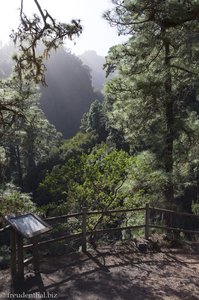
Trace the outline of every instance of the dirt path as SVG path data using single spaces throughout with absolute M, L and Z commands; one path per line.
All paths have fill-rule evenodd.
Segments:
M 172 251 L 165 250 L 158 253 L 148 253 L 144 254 L 134 250 L 130 243 L 126 246 L 100 249 L 100 253 L 92 251 L 87 254 L 74 254 L 66 255 L 61 257 L 47 258 L 42 262 L 41 269 L 41 276 L 35 277 L 32 272 L 27 273 L 25 283 L 18 292 L 28 293 L 28 299 L 37 299 L 43 295 L 46 299 L 93 300 L 121 300 L 125 299 L 134 300 L 158 300 L 162 299 L 183 300 L 194 300 L 199 299 L 199 258 L 198 254 L 180 253 L 174 250 Z M 0 299 L 7 299 L 10 291 L 10 281 L 9 270 L 0 271 Z M 31 298 L 29 294 L 33 294 Z

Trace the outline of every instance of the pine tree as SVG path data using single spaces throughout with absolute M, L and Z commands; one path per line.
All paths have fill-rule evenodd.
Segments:
M 163 166 L 168 177 L 168 184 L 165 190 L 165 197 L 168 203 L 173 203 L 174 199 L 173 173 L 174 159 L 174 142 L 180 130 L 183 130 L 183 122 L 179 122 L 181 109 L 180 105 L 198 86 L 198 69 L 199 47 L 198 41 L 199 17 L 199 1 L 156 0 L 152 1 L 144 0 L 113 0 L 116 9 L 106 12 L 105 17 L 112 26 L 117 26 L 119 34 L 128 35 L 129 39 L 126 43 L 112 48 L 107 59 L 107 73 L 117 69 L 119 76 L 108 84 L 106 89 L 107 105 L 109 109 L 109 122 L 114 126 L 123 127 L 123 131 L 127 139 L 141 144 L 143 148 L 151 147 L 162 160 Z

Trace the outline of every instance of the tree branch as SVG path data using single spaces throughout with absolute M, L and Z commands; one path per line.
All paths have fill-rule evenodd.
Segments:
M 170 67 L 175 68 L 188 73 L 193 75 L 197 75 L 197 74 L 187 69 L 180 66 L 179 66 L 172 64 L 171 63 Z

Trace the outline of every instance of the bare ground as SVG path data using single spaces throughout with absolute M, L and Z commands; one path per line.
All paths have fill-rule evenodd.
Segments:
M 26 270 L 25 283 L 21 286 L 17 286 L 17 292 L 22 294 L 21 299 L 25 299 L 25 292 L 29 299 L 37 299 L 44 295 L 46 299 L 93 300 L 121 300 L 125 299 L 134 300 L 152 300 L 171 299 L 194 300 L 199 299 L 199 256 L 195 253 L 184 252 L 177 250 L 171 250 L 165 249 L 160 252 L 155 252 L 141 253 L 135 250 L 133 243 L 128 243 L 127 245 L 103 248 L 98 251 L 89 251 L 87 254 L 75 253 L 59 257 L 45 258 L 41 265 L 41 274 L 35 276 L 31 270 Z M 9 270 L 0 271 L 0 299 L 14 298 L 12 294 L 9 295 L 11 288 Z M 19 299 L 16 294 L 15 299 Z

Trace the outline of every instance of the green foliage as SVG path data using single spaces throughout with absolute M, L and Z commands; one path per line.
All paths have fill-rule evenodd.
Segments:
M 23 85 L 23 89 L 22 87 L 22 83 L 18 80 L 14 80 L 12 76 L 10 78 L 2 80 L 0 80 L 0 137 L 7 136 L 11 134 L 12 134 L 13 130 L 12 129 L 13 124 L 17 121 L 23 121 L 25 117 L 23 110 L 25 100 L 30 98 L 30 94 L 31 95 L 35 92 L 34 87 L 33 89 L 31 85 Z
M 78 132 L 76 135 L 69 139 L 65 141 L 64 141 L 63 145 L 59 147 L 60 156 L 64 161 L 68 160 L 68 159 L 77 157 L 82 154 L 85 153 L 90 153 L 92 148 L 93 148 L 96 143 L 96 137 L 93 133 L 89 132 L 88 133 Z
M 0 128 L 2 131 L 2 138 L 0 144 L 4 157 L 0 157 L 2 169 L 1 173 L 3 174 L 1 181 L 6 182 L 12 180 L 22 188 L 32 190 L 36 176 L 35 170 L 39 163 L 45 161 L 47 157 L 55 153 L 57 147 L 60 143 L 61 139 L 61 135 L 55 130 L 54 126 L 49 123 L 42 112 L 37 103 L 39 96 L 35 87 L 30 84 L 28 87 L 22 84 L 20 88 L 20 82 L 15 80 L 9 80 L 7 87 L 3 92 L 2 104 L 10 105 L 10 110 L 5 110 L 4 114 L 2 114 L 3 118 Z M 15 101 L 20 104 L 20 111 L 16 114 L 15 108 Z M 7 102 L 6 94 L 10 95 Z M 12 110 L 12 104 L 14 107 L 14 113 Z M 17 119 L 17 114 L 20 115 Z
M 162 197 L 164 187 L 168 182 L 167 175 L 157 167 L 157 163 L 154 155 L 149 152 L 144 152 L 134 157 L 129 155 L 121 150 L 119 151 L 105 144 L 101 144 L 94 147 L 90 154 L 83 154 L 67 161 L 65 165 L 55 167 L 52 172 L 48 174 L 40 185 L 40 193 L 51 201 L 55 201 L 58 205 L 55 212 L 66 213 L 70 211 L 80 211 L 84 206 L 91 210 L 94 209 L 101 210 L 126 206 L 131 207 L 138 207 L 148 202 L 155 205 Z
M 93 133 L 97 135 L 97 140 L 99 143 L 106 140 L 108 133 L 106 129 L 106 118 L 103 103 L 97 100 L 95 100 L 91 105 L 89 111 L 83 115 L 83 117 L 81 123 L 81 129 L 85 132 L 95 132 Z
M 81 173 L 81 167 L 79 163 L 73 159 L 72 159 L 68 161 L 66 165 L 61 166 L 57 166 L 53 168 L 52 172 L 48 173 L 47 174 L 43 182 L 40 183 L 39 190 L 40 197 L 48 199 L 49 202 L 54 202 L 58 203 L 66 200 L 68 195 L 68 187 L 71 183 L 71 181 L 79 180 L 78 179 Z
M 81 31 L 80 23 L 73 21 L 72 26 L 60 23 L 56 26 L 48 12 L 41 9 L 39 2 L 35 1 L 41 17 L 34 15 L 32 21 L 24 14 L 22 0 L 21 19 L 22 23 L 18 32 L 13 35 L 14 39 L 19 42 L 20 52 L 14 56 L 18 77 L 14 76 L 0 82 L 0 167 L 1 185 L 11 181 L 22 188 L 7 186 L 1 190 L 0 207 L 2 215 L 35 211 L 36 207 L 31 200 L 31 196 L 23 191 L 34 191 L 34 201 L 47 204 L 38 210 L 42 215 L 59 215 L 81 210 L 85 207 L 89 210 L 99 210 L 103 213 L 99 216 L 90 216 L 87 221 L 90 231 L 100 225 L 104 228 L 139 224 L 143 222 L 144 214 L 126 214 L 107 216 L 103 214 L 106 210 L 124 207 L 140 207 L 148 203 L 159 206 L 165 204 L 165 199 L 174 206 L 174 197 L 177 209 L 198 213 L 199 159 L 199 107 L 197 98 L 198 88 L 198 62 L 199 52 L 198 35 L 199 7 L 197 1 L 181 1 L 113 0 L 114 9 L 105 14 L 106 19 L 113 25 L 117 26 L 119 34 L 128 34 L 128 40 L 122 45 L 112 47 L 106 60 L 107 74 L 116 70 L 117 75 L 106 84 L 105 91 L 106 100 L 104 104 L 97 100 L 91 103 L 95 95 L 92 88 L 89 70 L 75 57 L 61 48 L 52 58 L 46 65 L 54 71 L 48 73 L 49 81 L 49 90 L 42 89 L 43 95 L 41 105 L 49 119 L 64 133 L 65 137 L 73 135 L 78 129 L 81 116 L 90 107 L 89 111 L 82 118 L 81 131 L 60 146 L 61 136 L 47 120 L 38 105 L 38 89 L 31 81 L 27 84 L 27 78 L 45 84 L 43 58 L 48 56 L 50 50 L 59 46 L 65 36 L 71 37 Z M 58 226 L 51 234 L 79 232 L 80 220 L 71 218 L 70 222 Z M 35 46 L 42 37 L 45 49 L 40 57 L 35 54 Z M 52 254 L 65 251 L 66 246 L 63 242 L 49 250 Z M 66 80 L 65 72 L 59 78 L 55 64 L 62 73 L 67 69 L 72 76 Z M 75 103 L 75 110 L 69 110 L 69 106 Z M 43 178 L 37 190 L 38 182 Z M 80 246 L 77 241 L 75 249 Z M 50 32 L 45 33 L 48 27 Z M 75 83 L 76 88 L 71 90 Z
M 94 210 L 95 208 L 102 209 L 108 205 L 114 207 L 122 204 L 122 200 L 125 196 L 120 194 L 120 189 L 124 182 L 127 175 L 126 167 L 129 157 L 125 152 L 112 149 L 106 145 L 101 145 L 93 148 L 92 152 L 89 154 L 83 154 L 75 159 L 70 159 L 65 165 L 56 167 L 51 173 L 47 175 L 44 181 L 40 185 L 41 189 L 50 196 L 50 199 L 55 199 L 58 201 L 63 201 L 63 209 L 68 210 L 79 210 L 83 207 L 87 207 Z
M 82 195 L 82 199 L 85 206 L 91 208 L 103 209 L 109 207 L 116 207 L 122 205 L 123 200 L 125 196 L 121 194 L 121 187 L 126 179 L 127 173 L 127 167 L 129 156 L 125 152 L 112 149 L 108 146 L 103 144 L 95 147 L 92 151 L 91 154 L 85 157 L 84 171 L 83 176 L 83 183 L 77 186 L 78 194 Z M 79 203 L 82 200 L 79 196 Z
M 198 215 L 199 215 L 199 203 L 192 203 L 192 208 L 193 214 Z
M 0 198 L 0 213 L 2 217 L 6 215 L 21 213 L 31 212 L 35 212 L 36 208 L 32 201 L 30 194 L 24 193 L 23 193 L 15 186 L 10 184 L 0 190 L 1 195 Z
M 152 2 L 144 0 L 140 1 L 114 1 L 114 9 L 106 13 L 105 17 L 110 24 L 117 27 L 119 34 L 129 34 L 129 39 L 122 45 L 115 46 L 110 49 L 106 64 L 108 74 L 117 69 L 118 76 L 106 84 L 105 92 L 108 124 L 110 131 L 122 133 L 129 145 L 133 154 L 147 149 L 154 153 L 158 162 L 157 167 L 161 167 L 166 174 L 168 182 L 164 185 L 165 189 L 164 197 L 167 202 L 174 202 L 174 197 L 178 197 L 182 185 L 194 185 L 193 180 L 190 175 L 192 168 L 188 158 L 198 141 L 192 142 L 197 134 L 197 123 L 198 115 L 193 116 L 192 111 L 197 109 L 198 73 L 198 60 L 199 48 L 197 39 L 198 33 L 199 7 L 197 1 L 160 1 Z
M 163 198 L 164 189 L 168 182 L 167 174 L 160 169 L 159 169 L 157 165 L 157 161 L 155 155 L 147 151 L 145 151 L 131 158 L 129 165 L 129 169 L 130 171 L 127 179 L 122 187 L 126 192 L 128 196 L 126 199 L 126 205 L 130 207 L 139 207 L 145 205 L 145 203 L 149 203 L 152 205 L 156 205 L 156 204 L 160 205 Z

